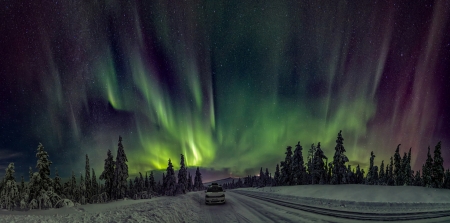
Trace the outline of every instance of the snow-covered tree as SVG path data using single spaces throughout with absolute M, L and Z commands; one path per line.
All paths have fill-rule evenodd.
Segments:
M 344 173 L 346 172 L 346 168 L 345 163 L 349 161 L 346 155 L 344 154 L 346 151 L 343 145 L 344 138 L 342 136 L 342 129 L 338 134 L 337 141 L 336 139 L 335 153 L 333 159 L 333 173 L 331 181 L 332 184 L 341 184 L 343 183 Z
M 144 185 L 145 183 L 144 187 L 145 185 L 145 190 L 148 191 L 149 191 L 149 183 L 148 174 L 146 171 L 145 175 L 146 173 L 145 180 Z
M 172 164 L 170 159 L 169 158 L 168 165 L 168 166 L 166 170 L 165 183 L 166 187 L 165 188 L 165 195 L 168 196 L 174 196 L 176 191 L 176 182 L 175 175 L 173 167 L 173 164 Z
M 444 177 L 444 172 L 443 161 L 444 163 L 441 153 L 441 142 L 437 142 L 439 143 L 435 146 L 434 155 L 432 169 L 432 186 L 436 188 L 442 188 Z
M 281 176 L 282 184 L 285 185 L 291 185 L 292 181 L 293 183 L 292 164 L 292 148 L 291 146 L 287 146 L 285 154 L 286 154 L 285 161 L 282 163 L 281 168 Z
M 395 168 L 394 169 L 394 182 L 395 186 L 398 186 L 403 185 L 403 178 L 402 163 L 401 156 L 399 152 L 399 148 L 401 144 L 398 144 L 394 156 L 394 164 Z
M 121 199 L 125 197 L 125 194 L 127 186 L 128 170 L 128 166 L 126 162 L 128 162 L 127 157 L 125 153 L 124 148 L 122 144 L 122 138 L 123 137 L 119 136 L 118 148 L 115 165 L 114 179 L 115 195 L 115 199 Z
M 194 180 L 194 190 L 196 191 L 203 190 L 204 188 L 201 175 L 199 168 L 198 166 L 197 168 Z
M 39 191 L 43 189 L 43 190 L 48 191 L 52 186 L 52 180 L 50 177 L 50 165 L 53 163 L 48 159 L 48 155 L 46 151 L 44 151 L 44 146 L 40 143 L 39 143 L 36 155 L 37 159 L 38 158 L 36 167 L 38 170 L 40 177 L 41 181 L 40 182 L 40 186 Z
M 279 164 L 277 164 L 276 167 L 275 176 L 274 174 L 274 179 L 275 185 L 273 186 L 280 186 L 281 184 L 280 185 L 281 180 L 280 177 L 280 173 Z M 251 186 L 250 182 L 249 181 L 249 186 Z
M 85 192 L 86 202 L 90 202 L 92 194 L 92 190 L 91 188 L 92 186 L 90 173 L 91 169 L 90 168 L 88 155 L 86 154 L 85 174 Z
M 83 205 L 86 204 L 86 188 L 85 179 L 84 179 L 82 174 L 80 174 L 80 179 L 79 192 L 80 190 L 79 197 L 79 203 Z
M 366 181 L 365 183 L 369 185 L 373 185 L 375 183 L 374 178 L 374 176 L 375 172 L 373 166 L 374 168 L 374 158 L 376 157 L 373 152 L 374 151 L 372 151 L 371 150 L 370 161 L 367 177 L 366 176 Z
M 391 155 L 390 160 L 390 162 L 387 175 L 387 185 L 392 186 L 394 186 L 395 185 L 394 174 L 393 170 L 394 166 L 393 158 Z
M 0 201 L 2 208 L 5 208 L 9 210 L 13 210 L 15 207 L 19 205 L 19 190 L 16 183 L 14 175 L 15 172 L 14 167 L 14 163 L 10 163 L 6 169 L 5 168 L 6 171 L 5 176 L 3 180 L 5 184 L 4 185 L 1 192 L 1 197 Z
M 292 170 L 294 177 L 294 184 L 297 185 L 302 185 L 306 179 L 306 170 L 304 166 L 304 162 L 302 152 L 302 146 L 300 145 L 300 141 L 299 141 L 295 148 L 294 153 L 292 159 Z
M 112 199 L 113 194 L 114 178 L 115 171 L 114 170 L 115 164 L 112 154 L 110 150 L 109 149 L 107 153 L 107 157 L 105 160 L 104 169 L 99 178 L 100 180 L 104 180 L 105 182 L 105 189 L 109 199 Z
M 91 195 L 94 196 L 98 195 L 99 193 L 99 188 L 95 173 L 95 171 L 92 167 L 92 176 L 91 185 L 92 183 L 91 191 Z
M 408 154 L 407 154 L 405 162 L 403 166 L 404 172 L 404 185 L 412 185 L 412 181 L 414 172 L 412 171 L 411 166 L 411 149 L 410 147 Z
M 327 159 L 320 147 L 320 142 L 319 142 L 316 148 L 313 161 L 313 167 L 312 180 L 312 184 L 324 184 L 325 174 L 325 166 L 323 159 Z
M 185 165 L 185 159 L 183 154 L 181 154 L 180 157 L 180 169 L 178 173 L 178 177 L 177 194 L 185 194 L 187 189 L 187 171 Z
M 62 188 L 63 190 L 61 183 L 61 178 L 59 176 L 57 168 L 55 168 L 55 177 L 53 181 L 53 188 L 55 193 L 60 195 L 61 193 L 62 195 Z
M 360 168 L 360 167 L 359 163 L 356 168 L 356 184 L 362 184 L 363 182 L 363 175 Z
M 450 189 L 450 170 L 448 169 L 445 171 L 444 178 L 443 188 Z
M 156 187 L 156 183 L 154 178 L 153 171 L 150 172 L 149 182 L 149 186 L 151 189 L 152 190 L 155 192 L 158 191 L 154 188 Z
M 417 170 L 414 178 L 414 186 L 422 186 L 422 180 L 420 174 L 420 169 L 418 172 Z
M 422 186 L 427 187 L 432 187 L 433 164 L 433 160 L 430 153 L 430 147 L 428 147 L 427 159 L 425 164 L 423 165 L 422 170 Z
M 382 160 L 382 162 L 380 166 L 379 179 L 379 180 L 378 184 L 381 185 L 386 185 L 385 173 L 384 164 L 384 160 Z
M 188 174 L 188 189 L 187 187 L 188 191 L 192 191 L 193 189 L 193 185 L 192 180 L 193 180 L 191 175 L 189 171 Z

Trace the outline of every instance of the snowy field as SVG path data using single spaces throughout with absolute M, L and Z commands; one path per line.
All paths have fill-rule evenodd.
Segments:
M 40 210 L 26 211 L 0 211 L 0 222 L 14 222 L 18 223 L 27 222 L 166 222 L 170 223 L 181 222 L 359 222 L 354 220 L 340 219 L 312 214 L 269 203 L 238 194 L 237 192 L 254 193 L 265 196 L 293 202 L 305 202 L 310 204 L 329 208 L 344 209 L 354 209 L 359 207 L 358 211 L 390 211 L 395 210 L 401 212 L 424 210 L 450 209 L 450 190 L 415 187 L 397 187 L 354 185 L 307 185 L 303 186 L 293 186 L 237 189 L 226 191 L 227 203 L 223 205 L 204 205 L 204 192 L 194 192 L 173 197 L 160 197 L 144 200 L 125 200 L 103 204 L 92 204 L 75 207 L 38 211 Z M 436 221 L 419 220 L 409 222 L 450 222 L 450 217 Z M 369 204 L 383 204 L 386 208 L 375 206 Z M 333 202 L 339 204 L 333 206 Z M 414 207 L 422 207 L 418 209 Z

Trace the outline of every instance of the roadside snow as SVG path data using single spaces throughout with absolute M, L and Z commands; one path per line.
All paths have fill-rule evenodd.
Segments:
M 256 192 L 260 195 L 277 199 L 314 206 L 335 209 L 342 209 L 369 212 L 410 212 L 440 210 L 450 210 L 450 190 L 446 189 L 427 188 L 414 186 L 391 186 L 369 185 L 354 185 L 308 185 L 288 186 L 257 188 L 245 188 L 235 189 L 238 191 Z

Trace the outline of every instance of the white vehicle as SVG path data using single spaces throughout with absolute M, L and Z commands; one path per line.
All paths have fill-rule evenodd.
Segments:
M 209 204 L 220 203 L 224 204 L 225 202 L 225 191 L 222 189 L 223 188 L 216 183 L 213 183 L 212 185 L 208 187 L 205 193 L 205 204 Z

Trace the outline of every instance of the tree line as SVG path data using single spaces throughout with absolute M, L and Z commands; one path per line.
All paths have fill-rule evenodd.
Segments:
M 75 206 L 90 203 L 103 203 L 115 200 L 127 198 L 134 199 L 146 199 L 156 196 L 173 196 L 191 191 L 203 190 L 202 177 L 198 166 L 193 180 L 185 165 L 184 155 L 181 154 L 180 164 L 181 168 L 178 172 L 178 177 L 175 177 L 175 172 L 171 160 L 168 160 L 168 166 L 165 173 L 163 173 L 163 179 L 156 182 L 152 170 L 149 177 L 145 171 L 145 179 L 141 172 L 133 179 L 129 179 L 127 159 L 122 142 L 122 137 L 119 136 L 117 155 L 115 160 L 110 150 L 107 151 L 107 157 L 104 164 L 104 169 L 99 177 L 104 183 L 98 182 L 94 169 L 90 168 L 88 155 L 86 153 L 85 175 L 81 174 L 77 184 L 77 178 L 72 170 L 71 178 L 63 184 L 56 168 L 54 179 L 50 178 L 50 167 L 52 163 L 49 159 L 49 155 L 44 149 L 43 145 L 39 143 L 36 154 L 37 160 L 36 168 L 37 172 L 33 171 L 32 167 L 29 168 L 29 182 L 25 184 L 23 175 L 21 178 L 21 183 L 17 183 L 15 177 L 14 163 L 10 163 L 6 169 L 5 177 L 0 181 L 0 208 L 11 210 L 19 210 L 40 209 L 57 208 L 67 206 Z
M 342 131 L 340 131 L 337 137 L 334 156 L 332 162 L 328 163 L 328 159 L 321 148 L 320 142 L 316 145 L 312 144 L 308 151 L 308 155 L 305 163 L 302 153 L 303 148 L 298 141 L 293 152 L 291 146 L 286 147 L 285 159 L 276 165 L 273 178 L 266 167 L 265 173 L 261 167 L 259 176 L 246 176 L 243 181 L 239 179 L 223 185 L 227 189 L 242 187 L 286 186 L 293 185 L 324 184 L 357 184 L 376 185 L 399 186 L 420 186 L 432 188 L 445 188 L 450 189 L 450 169 L 444 171 L 443 160 L 441 152 L 441 142 L 438 142 L 434 149 L 434 154 L 432 158 L 429 146 L 426 161 L 422 166 L 422 170 L 413 171 L 411 167 L 411 147 L 408 153 L 405 152 L 402 157 L 400 153 L 400 143 L 396 149 L 394 155 L 390 157 L 390 162 L 385 165 L 383 159 L 379 167 L 374 165 L 376 157 L 372 150 L 369 159 L 369 167 L 367 173 L 357 165 L 355 169 L 346 164 L 349 160 L 345 153 L 346 151 L 343 145 Z

